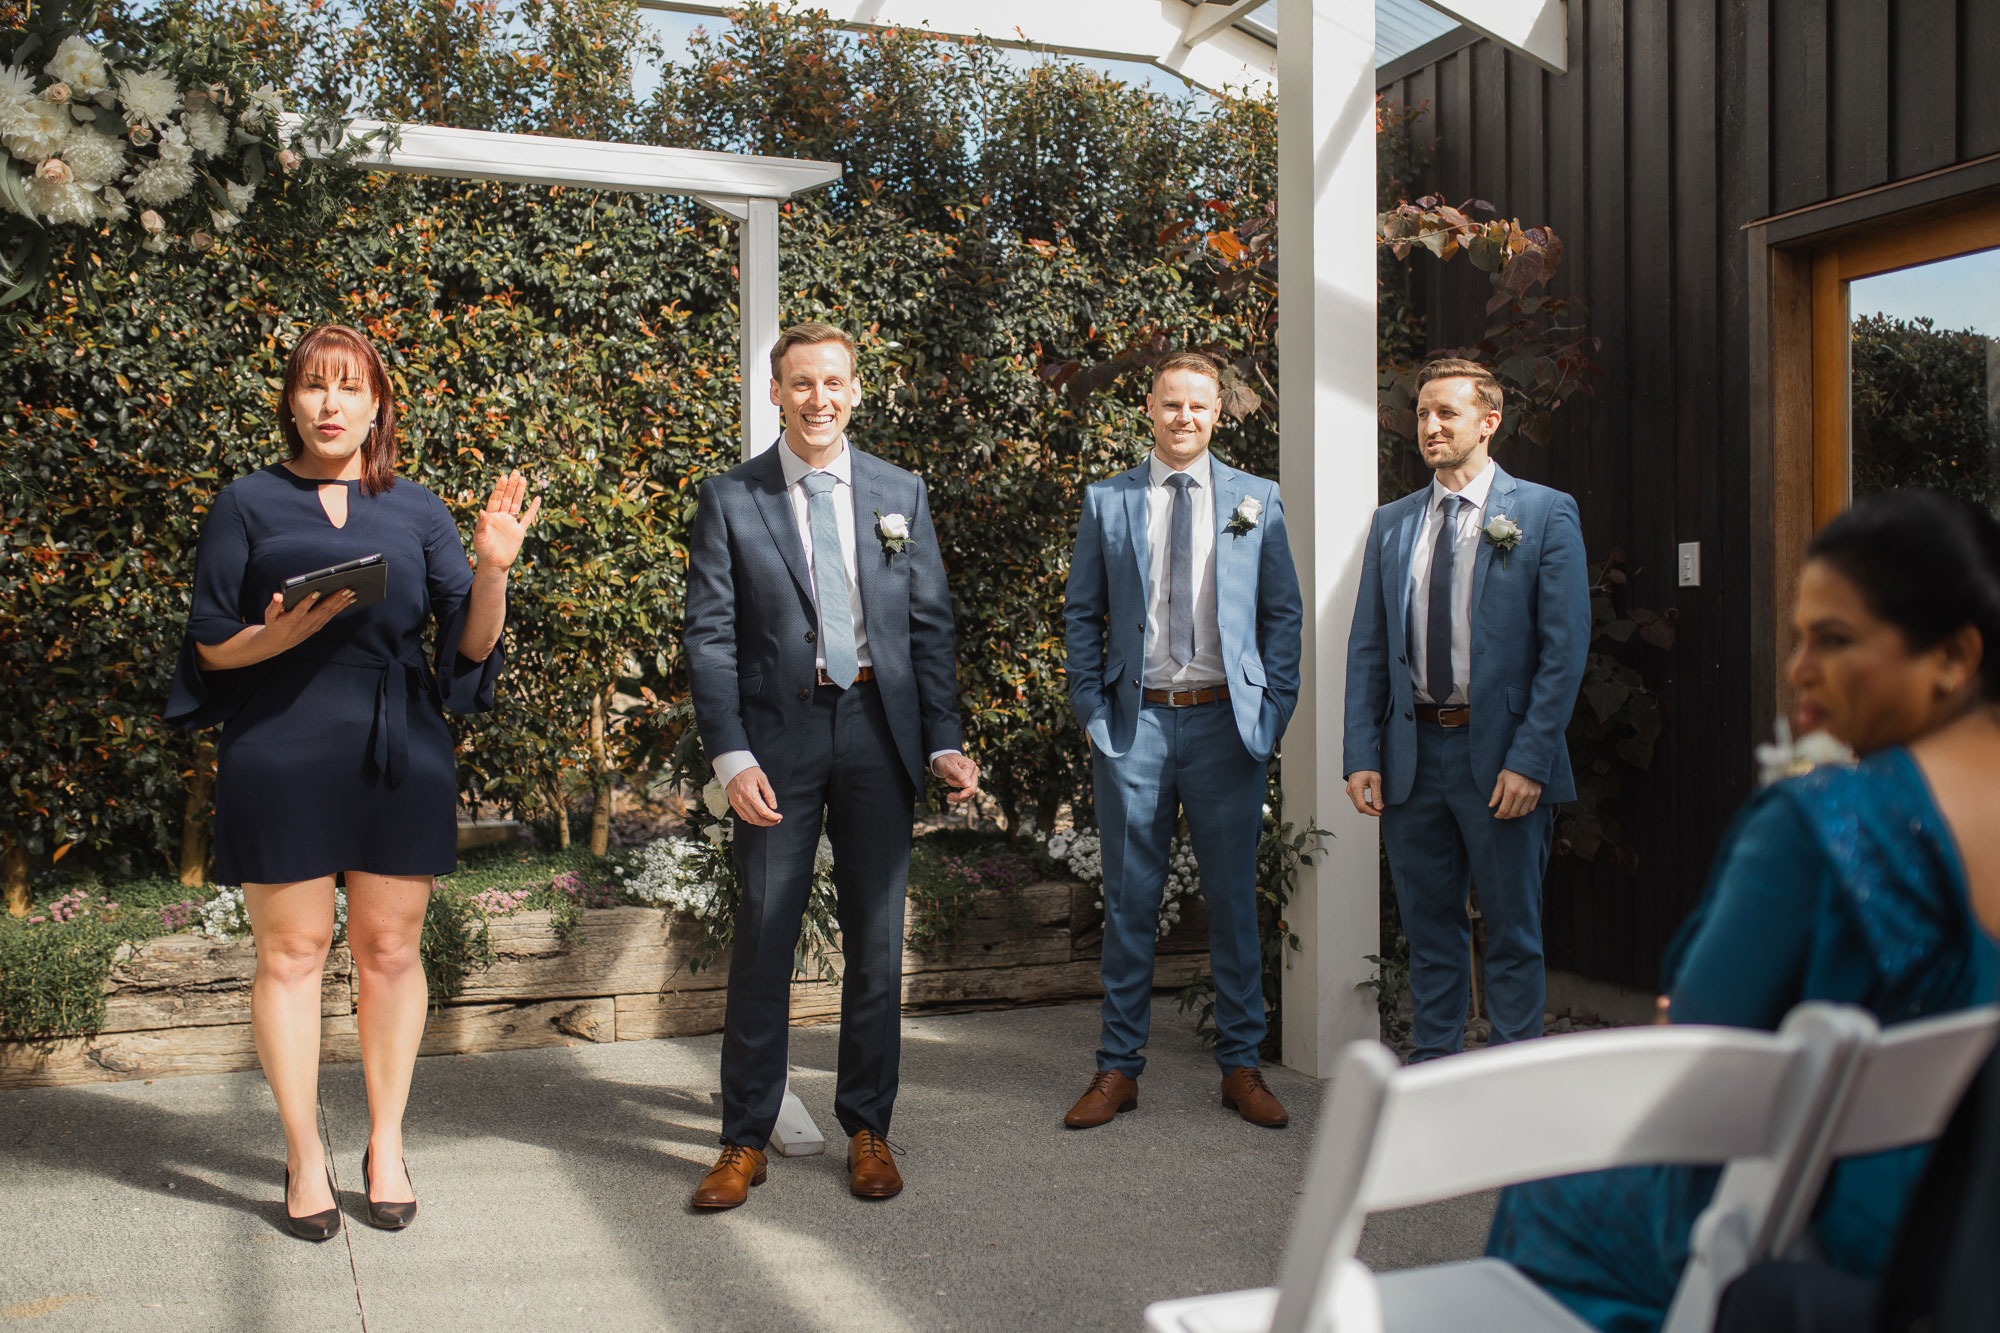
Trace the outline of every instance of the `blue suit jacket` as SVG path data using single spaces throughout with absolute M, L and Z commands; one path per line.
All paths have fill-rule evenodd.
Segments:
M 783 480 L 781 443 L 702 485 L 690 543 L 683 636 L 699 733 L 708 756 L 748 749 L 768 771 L 783 773 L 788 755 L 787 734 L 808 717 L 816 679 L 816 622 L 806 555 Z M 852 464 L 857 572 L 871 664 L 900 755 L 921 791 L 930 753 L 961 748 L 953 624 L 946 576 L 921 478 L 855 449 Z M 906 515 L 914 544 L 899 555 L 888 552 L 877 532 L 877 513 Z
M 1276 483 L 1230 467 L 1211 456 L 1217 526 L 1215 553 L 1218 625 L 1230 700 L 1244 745 L 1255 758 L 1267 760 L 1284 731 L 1298 700 L 1303 607 Z M 1068 579 L 1065 606 L 1068 687 L 1074 712 L 1099 752 L 1114 758 L 1124 754 L 1133 742 L 1141 700 L 1149 562 L 1146 516 L 1150 456 L 1145 464 L 1087 487 Z M 1238 535 L 1226 531 L 1232 515 L 1244 497 L 1259 499 L 1263 507 L 1257 526 Z
M 1504 557 L 1482 536 L 1475 561 L 1471 621 L 1470 739 L 1473 774 L 1483 791 L 1490 790 L 1503 768 L 1541 782 L 1543 802 L 1572 801 L 1577 796 L 1565 736 L 1586 664 L 1591 628 L 1588 570 L 1576 503 L 1565 493 L 1513 478 L 1493 462 L 1496 471 L 1484 516 L 1509 516 L 1523 529 L 1520 544 Z M 1342 776 L 1361 770 L 1382 773 L 1385 803 L 1398 804 L 1409 797 L 1417 767 L 1413 688 L 1407 656 L 1410 565 L 1430 486 L 1376 510 L 1368 539 L 1348 651 Z

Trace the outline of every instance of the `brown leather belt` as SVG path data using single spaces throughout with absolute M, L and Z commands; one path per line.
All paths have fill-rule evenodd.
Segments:
M 1415 706 L 1414 711 L 1417 720 L 1432 723 L 1449 728 L 1465 727 L 1469 725 L 1470 709 L 1465 705 L 1446 707 L 1440 707 L 1419 704 Z
M 1146 703 L 1162 704 L 1178 708 L 1227 701 L 1230 696 L 1226 684 L 1189 690 L 1144 689 L 1141 696 Z
M 874 680 L 875 672 L 872 666 L 860 666 L 857 672 L 856 683 Z M 816 684 L 824 686 L 836 684 L 824 669 L 816 669 Z

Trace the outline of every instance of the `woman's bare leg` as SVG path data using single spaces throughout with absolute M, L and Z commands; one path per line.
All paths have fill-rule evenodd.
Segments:
M 259 1058 L 277 1104 L 286 1139 L 290 1188 L 285 1206 L 295 1216 L 310 1215 L 336 1206 L 327 1179 L 324 1146 L 318 1129 L 317 1104 L 323 970 L 334 927 L 334 878 L 326 877 L 285 884 L 245 884 L 242 889 L 257 948 L 257 964 L 252 989 L 252 1031 Z
M 374 1201 L 384 1203 L 411 1201 L 415 1197 L 403 1167 L 402 1123 L 429 1002 L 420 953 L 421 931 L 432 880 L 427 876 L 391 876 L 348 872 L 347 942 L 356 967 L 359 1038 L 370 1112 L 370 1148 Z

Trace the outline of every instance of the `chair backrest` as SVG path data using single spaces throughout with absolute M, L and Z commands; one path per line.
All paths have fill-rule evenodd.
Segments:
M 1776 1257 L 1788 1252 L 1807 1226 L 1828 1172 L 1835 1160 L 1927 1143 L 1939 1137 L 1962 1096 L 2000 1036 L 2000 1006 L 1987 1006 L 1901 1024 L 1881 1031 L 1861 1052 L 1797 1187 L 1776 1223 L 1771 1252 Z
M 1526 1180 L 1622 1165 L 1723 1162 L 1742 1157 L 1784 1158 L 1820 1119 L 1832 1085 L 1867 1028 L 1836 1006 L 1802 1006 L 1777 1034 L 1726 1028 L 1669 1026 L 1579 1034 L 1505 1046 L 1404 1069 L 1377 1043 L 1355 1043 L 1346 1050 L 1329 1093 L 1308 1178 L 1285 1258 L 1272 1333 L 1302 1333 L 1327 1307 L 1334 1275 L 1353 1256 L 1366 1212 L 1413 1205 Z

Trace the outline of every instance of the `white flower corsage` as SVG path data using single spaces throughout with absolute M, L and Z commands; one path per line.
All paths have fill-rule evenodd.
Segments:
M 1522 530 L 1518 524 L 1504 514 L 1498 514 L 1482 528 L 1484 540 L 1493 546 L 1504 557 L 1519 545 L 1523 535 Z
M 1262 502 L 1253 497 L 1245 497 L 1237 505 L 1225 530 L 1234 535 L 1240 536 L 1249 532 L 1259 526 L 1263 509 Z
M 877 511 L 877 533 L 885 549 L 892 555 L 902 553 L 914 544 L 907 517 L 899 513 L 882 514 Z
M 1856 757 L 1852 749 L 1826 732 L 1817 731 L 1794 740 L 1788 720 L 1781 717 L 1776 722 L 1774 743 L 1757 745 L 1755 753 L 1759 769 L 1759 786 L 1766 786 L 1785 778 L 1801 775 L 1827 764 L 1853 764 Z

